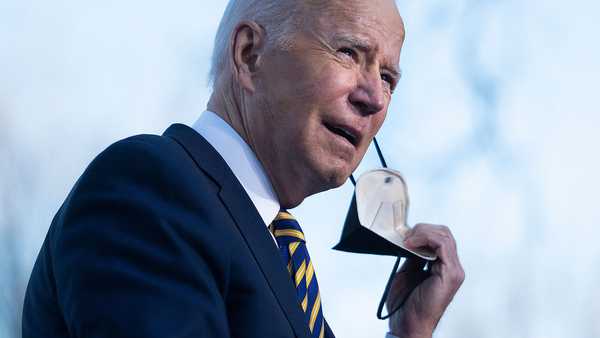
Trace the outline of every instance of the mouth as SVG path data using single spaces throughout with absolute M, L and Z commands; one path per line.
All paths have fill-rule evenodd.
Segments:
M 324 123 L 325 127 L 331 132 L 346 139 L 349 143 L 356 147 L 359 142 L 359 137 L 360 135 L 358 131 L 348 126 L 336 125 L 328 123 Z

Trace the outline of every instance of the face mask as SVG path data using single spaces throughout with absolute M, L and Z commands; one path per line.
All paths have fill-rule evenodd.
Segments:
M 428 270 L 428 263 L 437 259 L 435 254 L 423 249 L 409 250 L 403 244 L 406 233 L 411 229 L 407 223 L 409 200 L 406 182 L 397 170 L 388 169 L 377 140 L 373 139 L 382 168 L 367 171 L 356 180 L 351 175 L 350 179 L 356 188 L 348 211 L 339 243 L 333 248 L 342 251 L 356 253 L 395 256 L 397 259 L 385 289 L 378 308 L 377 317 L 381 319 L 386 319 L 400 309 L 410 292 L 406 295 L 397 308 L 389 312 L 386 316 L 382 316 L 382 310 L 388 295 L 392 280 L 397 272 L 402 257 L 423 260 L 424 266 Z

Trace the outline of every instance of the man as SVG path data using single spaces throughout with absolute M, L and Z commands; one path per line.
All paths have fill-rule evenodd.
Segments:
M 231 0 L 217 33 L 212 70 L 214 89 L 206 111 L 192 128 L 173 124 L 162 136 L 140 135 L 117 142 L 98 156 L 81 176 L 54 219 L 33 270 L 26 297 L 23 318 L 23 337 L 333 337 L 320 302 L 317 280 L 298 223 L 285 210 L 299 205 L 305 197 L 343 184 L 365 154 L 366 149 L 383 122 L 400 73 L 397 67 L 404 38 L 403 23 L 393 0 L 296 1 L 292 0 Z M 428 247 L 439 256 L 426 276 L 417 260 L 408 260 L 396 278 L 388 302 L 392 309 L 403 298 L 409 284 L 418 283 L 401 309 L 390 319 L 390 337 L 429 337 L 464 278 L 450 230 L 442 226 L 418 224 L 405 240 L 408 247 Z

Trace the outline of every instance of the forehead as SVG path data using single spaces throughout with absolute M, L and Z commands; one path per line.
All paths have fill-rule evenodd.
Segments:
M 403 21 L 393 0 L 326 0 L 322 1 L 309 1 L 310 7 L 307 13 L 310 17 L 313 28 L 326 37 L 332 39 L 343 37 L 347 39 L 352 38 L 363 42 L 380 51 L 389 53 L 395 51 L 399 52 L 405 37 L 405 33 Z

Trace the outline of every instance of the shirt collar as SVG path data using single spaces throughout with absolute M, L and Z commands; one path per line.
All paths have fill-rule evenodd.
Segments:
M 193 124 L 192 128 L 205 138 L 216 150 L 225 161 L 245 190 L 266 225 L 270 224 L 276 216 L 280 209 L 280 205 L 272 186 L 262 165 L 252 150 L 236 131 L 231 126 L 215 113 L 207 110 L 203 112 L 197 121 Z

